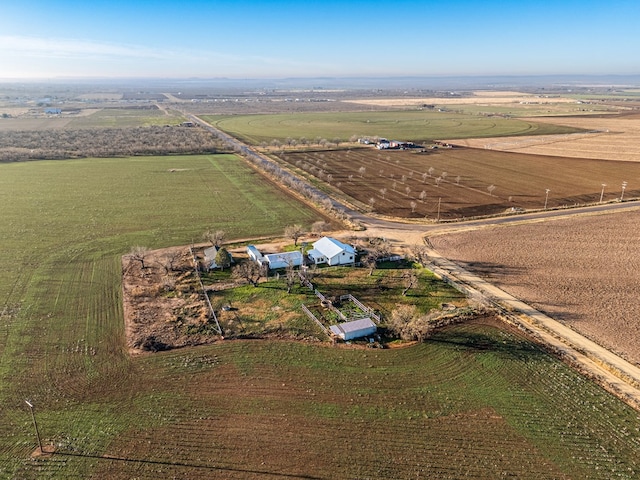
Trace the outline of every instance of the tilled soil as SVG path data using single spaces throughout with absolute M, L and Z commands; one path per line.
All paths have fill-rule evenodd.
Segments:
M 487 229 L 433 237 L 431 241 L 435 248 L 448 258 L 463 265 L 467 269 L 483 277 L 504 290 L 636 364 L 640 364 L 640 261 L 638 246 L 640 242 L 640 212 L 629 212 L 551 221 L 533 224 Z

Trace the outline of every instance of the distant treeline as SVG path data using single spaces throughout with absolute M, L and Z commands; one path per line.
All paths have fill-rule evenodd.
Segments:
M 63 159 L 89 157 L 100 157 L 146 155 L 190 154 L 214 153 L 225 149 L 222 142 L 209 132 L 199 128 L 179 126 L 152 126 L 121 129 L 87 129 L 65 130 L 19 131 L 0 132 L 0 162 L 6 162 L 45 159 Z

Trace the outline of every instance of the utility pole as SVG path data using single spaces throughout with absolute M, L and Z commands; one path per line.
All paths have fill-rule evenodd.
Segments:
M 620 200 L 622 203 L 623 199 L 625 190 L 627 186 L 627 182 L 625 181 L 623 181 L 622 184 L 622 190 Z
M 437 216 L 437 222 L 439 222 L 440 218 L 440 212 L 441 202 L 441 198 L 440 196 L 438 201 Z
M 545 189 L 546 194 L 545 198 L 544 209 L 545 211 L 547 208 L 548 198 L 550 190 L 551 189 Z
M 28 406 L 30 410 L 32 417 L 33 422 L 40 451 L 40 453 L 43 453 L 41 438 L 39 432 L 38 428 L 34 411 L 34 407 L 32 403 L 31 403 L 27 400 L 25 400 L 25 402 Z
M 602 203 L 603 200 L 604 190 L 607 185 L 603 183 L 602 186 L 601 194 L 599 203 Z

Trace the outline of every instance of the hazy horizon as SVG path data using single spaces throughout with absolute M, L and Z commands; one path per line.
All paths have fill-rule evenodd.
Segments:
M 635 58 L 640 42 L 640 35 L 630 35 L 640 14 L 640 3 L 632 1 L 561 1 L 521 2 L 456 0 L 449 2 L 402 0 L 397 2 L 329 1 L 318 3 L 285 1 L 261 2 L 247 0 L 236 2 L 141 0 L 130 2 L 98 0 L 89 3 L 72 0 L 26 0 L 3 5 L 0 20 L 0 77 L 3 81 L 91 79 L 260 79 L 329 77 L 334 78 L 366 77 L 387 78 L 401 77 L 554 76 L 637 76 L 640 68 Z

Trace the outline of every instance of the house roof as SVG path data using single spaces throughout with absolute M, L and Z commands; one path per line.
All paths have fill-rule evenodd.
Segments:
M 313 244 L 314 249 L 318 251 L 328 258 L 334 257 L 344 251 L 353 254 L 355 253 L 355 249 L 351 246 L 343 243 L 333 238 L 324 236 Z
M 214 261 L 216 257 L 218 252 L 218 248 L 214 246 L 213 246 L 204 250 L 204 256 L 206 261 Z
M 301 251 L 291 251 L 289 252 L 277 253 L 264 255 L 264 259 L 271 264 L 282 264 L 286 265 L 290 262 L 295 265 L 299 265 L 303 258 Z

